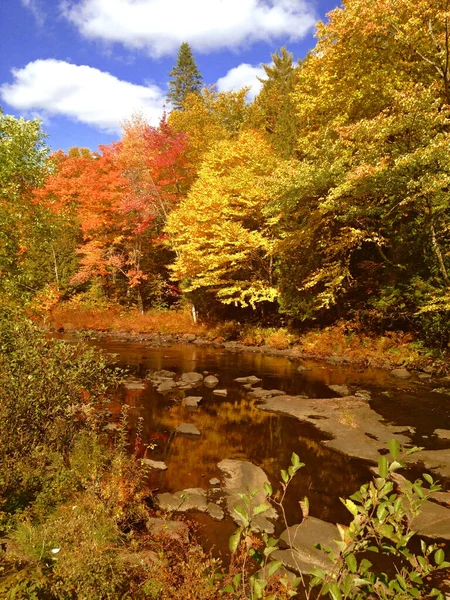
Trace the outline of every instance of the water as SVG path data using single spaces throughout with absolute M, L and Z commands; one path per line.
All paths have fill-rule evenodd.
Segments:
M 237 377 L 256 375 L 262 378 L 261 387 L 319 398 L 328 398 L 335 395 L 326 385 L 344 383 L 369 390 L 372 396 L 371 406 L 388 421 L 403 426 L 416 427 L 413 442 L 428 448 L 450 447 L 450 442 L 429 437 L 435 428 L 450 428 L 450 404 L 446 395 L 431 392 L 430 386 L 420 382 L 412 383 L 394 380 L 384 371 L 331 366 L 323 363 L 303 361 L 312 370 L 298 373 L 297 364 L 285 358 L 247 352 L 235 353 L 203 346 L 179 345 L 162 348 L 146 347 L 144 343 L 100 340 L 90 342 L 117 356 L 120 365 L 128 367 L 136 375 L 143 378 L 149 370 L 169 369 L 180 375 L 184 372 L 194 371 L 216 374 L 219 379 L 218 387 L 228 389 L 226 398 L 213 395 L 212 391 L 202 386 L 186 393 L 203 397 L 198 409 L 190 409 L 156 392 L 150 384 L 145 390 L 123 390 L 125 401 L 130 405 L 133 424 L 139 416 L 144 419 L 143 442 L 157 445 L 148 455 L 152 459 L 166 461 L 167 471 L 151 473 L 149 484 L 152 490 L 172 492 L 193 487 L 210 488 L 209 479 L 222 476 L 216 465 L 224 458 L 246 460 L 264 469 L 276 490 L 280 479 L 280 469 L 289 466 L 292 452 L 296 452 L 306 465 L 298 474 L 290 487 L 285 504 L 287 521 L 290 525 L 302 521 L 298 501 L 308 495 L 312 515 L 330 522 L 348 523 L 351 517 L 338 498 L 350 496 L 371 477 L 369 466 L 362 461 L 333 452 L 319 443 L 325 437 L 308 424 L 303 424 L 291 417 L 277 415 L 258 410 L 255 400 L 248 398 L 245 388 L 233 381 Z M 228 538 L 236 527 L 229 518 L 219 523 L 202 514 L 194 513 L 190 516 L 199 524 L 199 536 L 206 546 L 225 552 Z M 200 437 L 192 439 L 173 433 L 180 423 L 194 423 L 202 433 Z M 280 522 L 278 533 L 285 526 Z

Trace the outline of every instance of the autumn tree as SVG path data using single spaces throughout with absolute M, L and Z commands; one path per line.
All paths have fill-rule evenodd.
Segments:
M 190 47 L 187 42 L 183 42 L 178 50 L 177 61 L 170 73 L 169 88 L 167 99 L 172 105 L 175 110 L 182 110 L 184 101 L 188 95 L 194 93 L 199 94 L 202 86 L 202 77 L 199 71 Z
M 170 214 L 166 230 L 177 252 L 177 257 L 172 268 L 175 280 L 184 280 L 183 286 L 186 292 L 198 290 L 212 294 L 222 303 L 256 307 L 257 303 L 274 301 L 278 295 L 274 274 L 274 239 L 271 220 L 264 215 L 268 197 L 265 181 L 275 168 L 276 160 L 270 147 L 259 132 L 248 131 L 242 133 L 237 140 L 224 140 L 216 144 L 206 155 L 197 179 L 185 200 Z

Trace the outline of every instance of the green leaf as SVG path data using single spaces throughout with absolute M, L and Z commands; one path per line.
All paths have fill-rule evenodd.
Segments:
M 345 561 L 351 573 L 356 573 L 358 564 L 356 558 L 353 554 L 350 554 L 345 557 Z
M 434 483 L 434 481 L 431 475 L 427 473 L 423 473 L 423 476 L 426 481 L 431 485 L 435 484 Z
M 379 457 L 379 459 L 378 464 L 380 477 L 381 477 L 385 479 L 388 475 L 388 461 L 387 456 L 383 455 Z
M 289 481 L 289 477 L 288 473 L 284 470 L 281 470 L 281 476 L 285 484 L 286 483 Z
M 388 445 L 389 451 L 393 459 L 395 460 L 399 457 L 400 451 L 400 445 L 399 441 L 395 439 L 392 439 L 388 441 Z
M 239 546 L 240 541 L 241 539 L 242 531 L 239 527 L 235 532 L 229 539 L 229 548 L 232 553 L 236 552 L 236 551 Z
M 267 572 L 269 578 L 270 577 L 283 565 L 282 561 L 276 560 L 277 561 L 272 561 L 268 564 L 267 568 Z
M 343 500 L 341 499 L 343 503 L 349 511 L 353 516 L 357 516 L 359 512 L 358 508 L 354 502 L 349 499 Z
M 264 490 L 266 494 L 266 496 L 271 496 L 273 492 L 272 487 L 272 486 L 269 482 L 265 481 L 264 484 Z
M 270 505 L 266 504 L 267 503 L 262 503 L 253 509 L 253 516 L 256 516 L 265 512 L 271 508 Z
M 342 596 L 340 591 L 336 583 L 333 583 L 329 584 L 329 590 L 328 590 L 333 599 L 334 600 L 342 600 Z
M 435 563 L 438 567 L 439 566 L 444 562 L 445 558 L 445 554 L 443 550 L 442 549 L 438 549 L 435 553 L 434 558 Z
M 240 583 L 242 578 L 242 574 L 241 573 L 237 573 L 233 578 L 233 584 L 236 590 Z

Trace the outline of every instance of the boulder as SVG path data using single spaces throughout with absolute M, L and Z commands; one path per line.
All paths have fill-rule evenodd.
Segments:
M 144 458 L 143 460 L 142 458 L 142 463 L 154 470 L 167 470 L 167 466 L 165 462 L 152 460 L 153 459 Z
M 390 371 L 390 374 L 394 377 L 402 379 L 407 379 L 411 377 L 411 373 L 405 368 L 401 367 L 403 368 L 396 368 Z
M 171 380 L 165 380 L 160 383 L 156 389 L 157 392 L 161 393 L 165 393 L 172 390 L 177 387 L 177 383 L 175 381 Z
M 209 375 L 205 377 L 203 381 L 204 385 L 209 388 L 215 387 L 218 383 L 219 382 L 218 378 L 212 375 Z
M 185 398 L 183 402 L 184 402 L 185 406 L 197 408 L 202 399 L 202 397 L 194 396 L 189 396 Z
M 194 425 L 192 424 L 183 423 L 178 426 L 176 430 L 177 433 L 188 435 L 200 436 L 201 434 L 200 430 Z
M 198 384 L 202 382 L 203 380 L 203 375 L 199 373 L 195 372 L 189 372 L 187 373 L 183 373 L 181 376 L 182 381 L 189 384 Z
M 250 495 L 256 489 L 256 493 L 251 500 L 251 509 L 266 501 L 266 497 L 264 491 L 264 484 L 269 482 L 267 476 L 261 468 L 249 462 L 245 461 L 227 459 L 222 461 L 218 464 L 218 468 L 226 474 L 224 486 L 228 511 L 233 520 L 239 525 L 243 524 L 242 518 L 234 509 L 238 506 L 243 506 L 243 501 L 240 494 Z M 277 519 L 277 514 L 274 508 L 270 507 L 266 512 L 258 515 L 252 519 L 253 528 L 257 531 L 262 531 L 271 534 L 274 532 L 274 526 L 272 520 Z

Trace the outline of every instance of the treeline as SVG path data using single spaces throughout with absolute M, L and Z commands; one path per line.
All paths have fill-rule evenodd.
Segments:
M 447 345 L 450 302 L 449 140 L 450 93 L 449 0 L 349 0 L 329 14 L 327 23 L 318 23 L 316 48 L 299 63 L 284 47 L 273 55 L 259 94 L 251 104 L 246 99 L 247 90 L 221 93 L 204 86 L 188 44 L 182 44 L 168 87 L 173 110 L 154 128 L 137 115 L 124 125 L 122 141 L 101 148 L 97 154 L 80 148 L 49 156 L 38 123 L 0 117 L 0 268 L 2 293 L 44 303 L 83 294 L 146 308 L 173 304 L 180 297 L 189 299 L 205 313 L 254 315 L 328 324 L 339 318 L 356 319 L 374 332 L 397 327 L 416 332 L 430 344 Z

